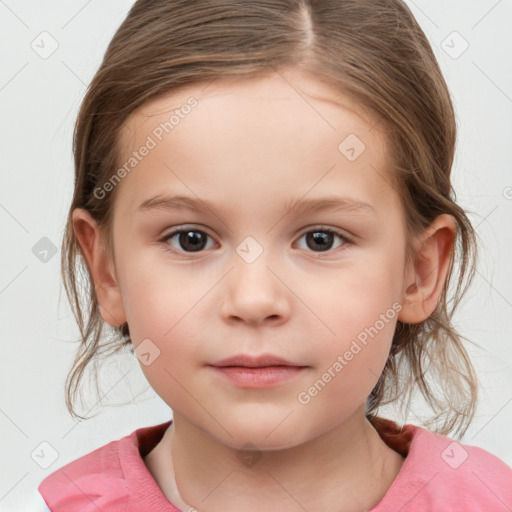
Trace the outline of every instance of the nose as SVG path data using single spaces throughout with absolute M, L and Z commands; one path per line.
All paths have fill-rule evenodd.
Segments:
M 232 323 L 238 323 L 243 322 L 254 326 L 266 323 L 277 325 L 286 321 L 290 313 L 290 297 L 292 293 L 286 285 L 286 280 L 280 277 L 274 261 L 263 252 L 252 264 L 245 261 L 236 254 L 233 260 L 235 266 L 226 277 L 221 312 L 224 319 Z

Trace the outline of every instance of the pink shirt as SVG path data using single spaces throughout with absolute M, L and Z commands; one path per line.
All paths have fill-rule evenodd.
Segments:
M 512 469 L 497 457 L 480 448 L 459 443 L 447 437 L 435 434 L 423 428 L 408 424 L 400 430 L 396 423 L 379 417 L 372 423 L 387 444 L 406 458 L 399 473 L 384 497 L 370 512 L 469 511 L 504 511 L 512 509 Z M 172 420 L 162 424 L 138 429 L 121 439 L 107 444 L 71 462 L 49 475 L 43 480 L 38 489 L 51 511 L 58 512 L 108 512 L 112 511 L 125 512 L 180 512 L 166 498 L 144 463 L 143 458 L 159 442 Z

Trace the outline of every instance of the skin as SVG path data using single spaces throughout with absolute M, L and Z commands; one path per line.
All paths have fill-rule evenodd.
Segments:
M 443 287 L 456 229 L 452 217 L 443 214 L 412 241 L 418 253 L 414 264 L 406 264 L 405 215 L 396 190 L 392 188 L 386 140 L 374 118 L 331 87 L 302 72 L 291 70 L 248 80 L 219 79 L 210 84 L 195 85 L 144 104 L 129 117 L 120 137 L 123 162 L 142 145 L 154 128 L 193 95 L 199 103 L 117 186 L 113 220 L 113 258 L 105 252 L 101 231 L 86 210 L 74 210 L 74 228 L 93 277 L 104 320 L 114 326 L 127 321 L 135 348 L 148 337 L 161 354 L 142 370 L 157 394 L 172 408 L 174 423 L 144 462 L 170 502 L 206 511 L 306 510 L 359 511 L 370 509 L 382 498 L 401 469 L 404 458 L 385 444 L 365 417 L 364 403 L 381 373 L 389 353 L 396 321 L 421 322 L 433 312 Z M 241 354 L 270 353 L 308 367 L 291 380 L 267 389 L 245 389 L 224 381 L 206 365 L 223 358 Z M 299 402 L 298 393 L 308 390 L 366 328 L 373 325 L 395 303 L 402 308 L 307 405 Z M 284 204 L 294 198 L 320 198 L 336 195 L 368 203 L 371 208 L 284 215 Z M 141 202 L 157 194 L 182 194 L 213 202 L 216 211 L 166 210 L 136 211 Z M 177 237 L 159 242 L 167 234 L 183 226 L 208 235 L 205 248 L 195 253 Z M 351 162 L 337 148 L 348 134 L 355 134 L 367 148 Z M 304 235 L 325 228 L 342 230 L 347 240 L 334 235 L 324 252 Z M 250 264 L 236 252 L 247 235 L 255 239 L 264 251 Z M 260 460 L 245 466 L 237 456 L 246 443 L 252 443 Z

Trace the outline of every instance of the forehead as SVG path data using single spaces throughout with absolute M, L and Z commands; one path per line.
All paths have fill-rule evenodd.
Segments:
M 151 149 L 138 161 L 121 185 L 130 204 L 140 203 L 144 196 L 158 192 L 171 183 L 186 191 L 188 183 L 200 197 L 215 194 L 219 200 L 228 199 L 231 190 L 239 196 L 255 195 L 258 184 L 266 183 L 273 190 L 294 195 L 314 187 L 320 178 L 325 189 L 343 180 L 344 184 L 364 177 L 371 189 L 390 185 L 388 150 L 385 137 L 377 118 L 355 102 L 331 86 L 305 73 L 286 71 L 255 78 L 224 78 L 181 88 L 149 101 L 133 112 L 126 121 L 120 133 L 119 149 L 121 164 L 127 162 L 139 148 L 151 145 Z M 327 172 L 335 166 L 335 172 Z
M 230 106 L 249 122 L 256 125 L 260 116 L 263 120 L 269 105 L 276 112 L 272 120 L 274 125 L 292 119 L 296 121 L 300 117 L 302 121 L 309 129 L 309 137 L 317 127 L 322 134 L 325 130 L 336 131 L 340 124 L 350 127 L 361 134 L 369 129 L 375 138 L 384 138 L 379 128 L 379 117 L 331 85 L 312 76 L 308 73 L 295 70 L 286 70 L 252 78 L 242 77 L 221 77 L 214 80 L 185 86 L 158 96 L 150 100 L 132 112 L 121 129 L 119 138 L 121 150 L 129 150 L 155 129 L 160 122 L 168 121 L 175 110 L 180 118 L 175 118 L 174 123 L 181 124 L 180 131 L 186 130 L 186 123 L 179 122 L 198 110 L 195 106 L 191 108 L 186 103 L 196 102 L 205 115 L 215 113 L 216 117 L 209 120 L 212 131 L 222 121 L 229 121 L 223 113 L 227 114 L 226 103 Z M 179 135 L 173 127 L 173 136 Z

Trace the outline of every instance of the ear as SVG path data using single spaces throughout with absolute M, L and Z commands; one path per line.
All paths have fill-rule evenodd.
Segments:
M 113 326 L 118 326 L 126 323 L 126 317 L 120 291 L 115 274 L 114 262 L 109 257 L 106 251 L 103 236 L 96 221 L 92 217 L 89 212 L 77 207 L 72 214 L 73 228 L 87 263 L 88 268 L 91 275 L 103 320 Z
M 447 214 L 441 214 L 432 223 L 414 242 L 415 250 L 415 260 L 406 271 L 406 277 L 402 294 L 402 309 L 397 318 L 404 323 L 418 323 L 424 321 L 432 314 L 436 307 L 445 283 L 453 252 L 456 235 L 456 224 L 454 218 Z

